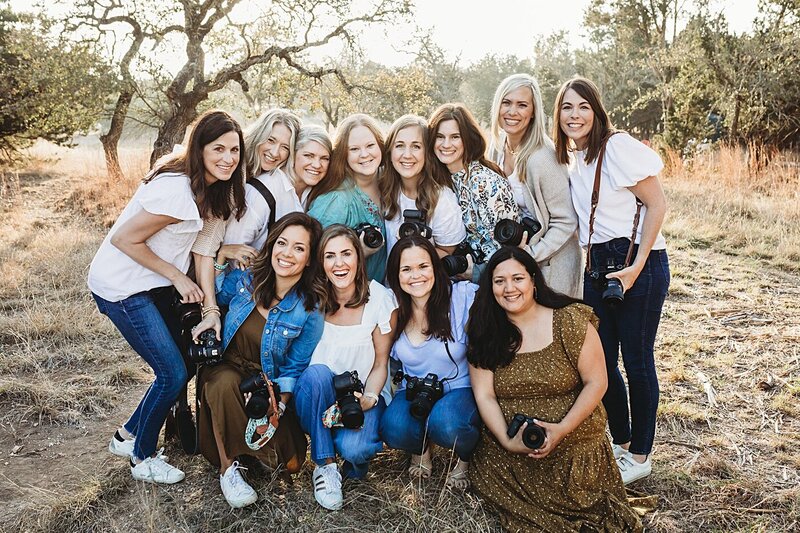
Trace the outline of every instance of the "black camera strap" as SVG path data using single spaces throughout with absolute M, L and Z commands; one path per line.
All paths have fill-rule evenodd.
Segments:
M 594 230 L 594 225 L 596 210 L 599 200 L 600 184 L 603 161 L 607 144 L 611 137 L 619 132 L 616 131 L 609 134 L 603 142 L 598 154 L 591 199 L 591 207 L 589 221 L 587 245 L 586 265 L 585 269 L 588 274 L 591 270 L 591 240 Z M 641 208 L 643 204 L 639 198 L 635 196 L 636 203 L 636 212 L 634 216 L 629 248 L 626 257 L 623 268 L 625 268 L 630 265 L 632 258 L 638 226 L 640 221 Z
M 444 342 L 445 349 L 449 358 L 454 365 L 455 369 L 455 373 L 453 376 L 445 378 L 440 380 L 443 385 L 444 382 L 453 380 L 457 378 L 459 374 L 459 369 L 457 364 L 454 359 L 449 349 L 449 345 L 446 339 Z
M 267 230 L 271 229 L 275 222 L 276 218 L 276 201 L 273 194 L 269 190 L 261 181 L 256 178 L 248 179 L 247 183 L 253 186 L 263 197 L 267 203 L 270 210 L 267 225 Z

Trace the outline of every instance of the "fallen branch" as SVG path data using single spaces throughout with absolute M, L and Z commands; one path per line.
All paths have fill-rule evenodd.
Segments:
M 716 398 L 716 393 L 711 383 L 709 378 L 702 372 L 698 371 L 696 375 L 705 392 L 707 396 L 708 402 L 711 407 L 717 407 L 718 405 Z

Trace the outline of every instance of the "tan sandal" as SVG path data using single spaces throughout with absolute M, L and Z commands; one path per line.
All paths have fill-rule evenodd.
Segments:
M 457 490 L 464 490 L 468 488 L 469 484 L 468 473 L 469 467 L 469 463 L 459 459 L 455 466 L 453 468 L 447 475 L 445 485 L 446 487 Z
M 426 450 L 422 455 L 418 455 L 412 454 L 408 472 L 411 477 L 426 479 L 430 477 L 432 470 L 432 462 L 430 454 L 430 450 Z

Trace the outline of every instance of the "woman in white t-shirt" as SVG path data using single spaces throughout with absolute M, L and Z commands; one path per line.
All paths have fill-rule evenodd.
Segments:
M 157 483 L 174 483 L 184 479 L 184 473 L 168 464 L 156 449 L 159 433 L 168 411 L 187 381 L 187 371 L 180 351 L 175 341 L 179 328 L 172 310 L 174 285 L 185 303 L 205 301 L 203 291 L 186 274 L 191 260 L 190 250 L 205 218 L 225 218 L 244 210 L 243 176 L 241 154 L 244 143 L 241 127 L 228 114 L 220 111 L 210 111 L 199 118 L 191 133 L 186 151 L 157 168 L 146 177 L 103 241 L 90 266 L 88 284 L 100 312 L 108 316 L 131 346 L 153 370 L 155 379 L 130 418 L 113 436 L 108 447 L 112 453 L 130 458 L 132 476 L 138 480 Z M 218 307 L 204 307 L 204 315 L 215 314 L 218 328 Z
M 392 342 L 392 331 L 395 320 L 393 312 L 396 306 L 389 290 L 376 281 L 368 281 L 363 249 L 359 238 L 353 230 L 343 225 L 333 224 L 323 232 L 317 258 L 326 276 L 319 281 L 319 292 L 323 295 L 320 307 L 325 313 L 324 333 L 311 357 L 310 365 L 299 378 L 295 395 L 295 404 L 303 429 L 311 436 L 311 456 L 316 465 L 313 475 L 314 497 L 323 508 L 334 510 L 342 506 L 341 478 L 336 459 L 337 454 L 344 459 L 343 470 L 345 477 L 360 479 L 366 476 L 369 462 L 383 447 L 379 434 L 379 425 L 383 411 L 391 400 L 388 378 L 388 357 Z M 364 392 L 357 398 L 363 413 L 363 425 L 359 428 L 336 427 L 328 428 L 322 422 L 323 415 L 338 399 L 333 383 L 334 375 L 356 371 Z
M 627 134 L 614 129 L 604 108 L 597 88 L 590 80 L 575 78 L 561 86 L 554 112 L 556 154 L 560 163 L 570 163 L 570 190 L 579 221 L 579 238 L 590 259 L 584 282 L 584 301 L 593 308 L 600 320 L 599 334 L 605 351 L 608 380 L 608 389 L 603 400 L 606 409 L 616 457 L 623 481 L 629 483 L 650 474 L 659 390 L 654 359 L 654 344 L 663 305 L 670 281 L 670 273 L 665 241 L 660 232 L 666 210 L 666 200 L 657 176 L 664 166 L 660 157 L 651 149 Z M 597 161 L 601 161 L 599 193 L 593 224 L 589 224 Z M 624 293 L 622 302 L 613 305 L 607 290 L 619 282 Z M 628 389 L 617 366 L 620 350 L 627 377 Z M 641 203 L 641 212 L 637 218 L 637 198 Z
M 461 210 L 454 192 L 448 187 L 435 181 L 433 173 L 434 163 L 427 149 L 429 131 L 425 119 L 415 115 L 403 115 L 392 124 L 386 142 L 384 159 L 390 162 L 381 175 L 379 181 L 385 213 L 387 236 L 387 253 L 399 238 L 399 230 L 404 221 L 405 210 L 418 210 L 426 223 L 431 229 L 431 239 L 440 257 L 451 254 L 456 246 L 466 239 L 466 230 L 461 217 Z
M 495 92 L 491 113 L 491 131 L 492 143 L 488 156 L 501 167 L 507 177 L 522 217 L 529 217 L 538 221 L 542 228 L 531 237 L 527 248 L 539 265 L 548 285 L 556 291 L 578 298 L 581 292 L 581 252 L 577 239 L 577 220 L 570 196 L 567 168 L 556 160 L 553 143 L 546 133 L 546 118 L 539 86 L 535 78 L 527 74 L 513 74 L 502 81 Z

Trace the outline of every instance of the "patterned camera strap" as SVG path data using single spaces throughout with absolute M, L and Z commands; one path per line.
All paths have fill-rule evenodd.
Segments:
M 265 373 L 262 373 L 262 377 L 267 385 L 269 393 L 271 405 L 273 406 L 273 414 L 258 419 L 249 419 L 248 424 L 245 430 L 245 440 L 249 448 L 253 450 L 258 450 L 268 443 L 275 433 L 279 425 L 279 414 L 278 403 L 274 394 L 274 386 Z M 265 431 L 259 439 L 253 442 L 253 436 L 257 433 L 258 427 L 267 426 Z
M 597 206 L 599 202 L 600 181 L 603 161 L 607 144 L 610 138 L 614 135 L 621 132 L 615 131 L 606 137 L 602 145 L 598 154 L 591 199 L 591 208 L 590 212 L 588 233 L 587 246 L 586 265 L 585 269 L 588 274 L 591 270 L 591 240 L 594 230 L 594 223 Z M 636 212 L 634 216 L 629 248 L 626 257 L 623 268 L 629 266 L 632 258 L 633 250 L 643 204 L 639 198 L 634 196 L 636 200 Z

